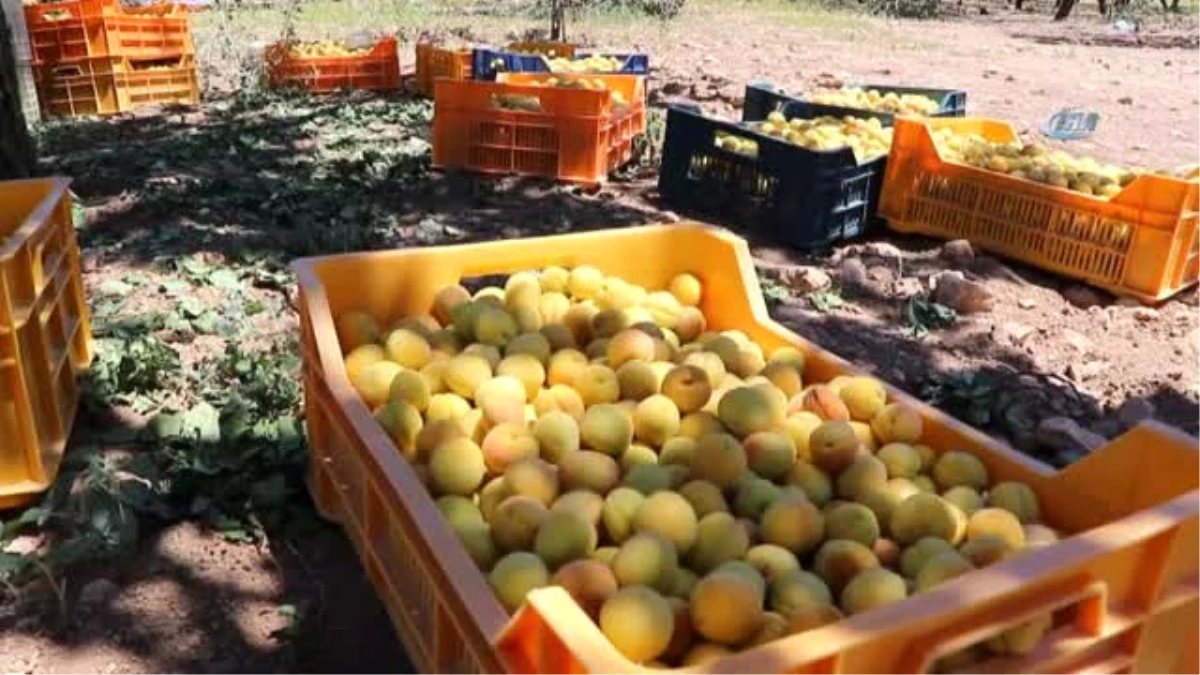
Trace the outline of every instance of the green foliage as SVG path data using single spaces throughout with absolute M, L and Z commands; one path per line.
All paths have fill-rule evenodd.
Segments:
M 160 215 L 164 225 L 79 230 L 82 247 L 122 263 L 132 257 L 146 266 L 136 272 L 110 275 L 101 267 L 89 293 L 98 352 L 84 386 L 86 404 L 75 439 L 54 484 L 37 504 L 0 523 L 0 552 L 18 535 L 36 535 L 46 543 L 32 554 L 0 554 L 0 588 L 43 575 L 53 583 L 77 563 L 126 555 L 149 530 L 183 520 L 200 522 L 232 540 L 257 541 L 268 533 L 309 523 L 314 514 L 304 492 L 307 444 L 302 415 L 299 351 L 287 299 L 295 284 L 282 262 L 296 255 L 393 246 L 398 239 L 404 191 L 429 171 L 430 149 L 422 135 L 432 117 L 429 102 L 358 96 L 302 97 L 252 93 L 205 106 L 201 119 L 177 123 L 172 115 L 156 119 L 170 141 L 106 143 L 97 122 L 55 123 L 42 133 L 59 174 L 82 176 L 116 176 L 136 194 L 137 216 L 151 222 Z
M 162 316 L 152 316 L 104 326 L 104 330 L 96 330 L 96 355 L 85 383 L 85 395 L 90 403 L 105 405 L 126 405 L 138 412 L 145 412 L 156 406 L 156 393 L 165 390 L 179 373 L 180 361 L 177 351 L 147 330 L 161 324 Z
M 903 316 L 905 324 L 914 336 L 918 338 L 928 334 L 932 330 L 946 328 L 955 324 L 957 320 L 957 312 L 952 308 L 920 296 L 915 296 L 908 299 L 905 304 Z
M 767 306 L 768 310 L 773 310 L 787 301 L 790 297 L 790 292 L 788 288 L 772 277 L 764 275 L 759 271 L 758 278 L 763 298 Z
M 942 12 L 939 0 L 868 0 L 869 9 L 872 13 L 879 14 L 894 18 L 921 19 L 928 19 L 937 18 Z
M 135 276 L 103 284 L 94 312 L 98 353 L 85 389 L 92 409 L 126 406 L 139 413 L 154 413 L 142 430 L 117 425 L 96 436 L 107 447 L 128 448 L 118 452 L 85 445 L 69 453 L 58 478 L 41 502 L 0 528 L 0 549 L 17 534 L 35 531 L 50 535 L 47 549 L 28 555 L 0 554 L 0 582 L 14 585 L 39 574 L 54 577 L 76 563 L 106 559 L 131 553 L 145 527 L 187 519 L 203 522 L 231 540 L 253 540 L 272 530 L 312 516 L 304 496 L 306 446 L 300 412 L 299 350 L 293 339 L 275 340 L 260 348 L 247 348 L 244 338 L 253 330 L 246 317 L 271 299 L 250 299 L 242 280 L 279 281 L 259 260 L 250 268 L 225 267 L 192 257 L 180 259 L 171 268 L 176 277 L 155 285 Z M 183 324 L 211 314 L 218 325 L 230 325 L 223 353 L 186 367 L 171 341 L 191 338 L 183 333 Z M 158 293 L 172 301 L 169 311 L 135 313 L 124 299 L 140 293 Z M 217 292 L 218 303 L 202 301 L 196 291 L 203 287 Z
M 829 312 L 842 306 L 844 301 L 840 293 L 837 289 L 830 289 L 828 290 L 810 293 L 805 296 L 806 300 L 814 310 L 823 313 Z
M 929 403 L 939 407 L 956 417 L 978 427 L 986 427 L 991 424 L 997 388 L 992 377 L 985 373 L 970 371 L 958 371 L 944 375 L 934 372 L 921 389 L 921 397 Z

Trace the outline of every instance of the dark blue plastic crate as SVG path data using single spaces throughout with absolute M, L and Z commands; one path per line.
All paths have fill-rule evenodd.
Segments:
M 717 215 L 781 243 L 804 250 L 822 249 L 837 241 L 863 235 L 873 226 L 886 164 L 887 155 L 859 164 L 849 147 L 830 151 L 810 150 L 757 131 L 739 123 L 704 116 L 694 105 L 671 105 L 668 110 L 659 182 L 659 195 L 678 210 Z M 785 104 L 782 110 L 786 117 L 808 119 L 837 113 L 837 108 L 793 101 Z M 752 139 L 758 143 L 758 156 L 753 158 L 716 146 L 717 133 Z M 857 117 L 880 119 L 885 126 L 890 126 L 890 115 L 856 112 Z
M 494 81 L 498 72 L 529 73 L 551 72 L 546 58 L 540 54 L 516 53 L 487 47 L 473 49 L 473 65 L 475 79 Z M 614 53 L 577 51 L 574 58 L 578 59 L 597 54 L 618 59 L 623 64 L 617 71 L 594 74 L 620 74 L 645 75 L 649 73 L 649 56 L 643 53 Z
M 808 103 L 803 99 L 788 95 L 770 83 L 762 82 L 755 82 L 746 86 L 742 121 L 758 121 L 765 120 L 768 114 L 788 102 Z M 939 110 L 930 117 L 965 117 L 967 93 L 960 90 L 932 89 L 869 84 L 854 85 L 863 89 L 873 89 L 884 93 L 893 92 L 901 95 L 914 94 L 926 96 L 939 102 Z M 861 116 L 866 112 L 870 112 L 875 116 L 884 115 L 890 123 L 893 114 L 836 106 L 823 106 L 833 114 L 839 116 Z

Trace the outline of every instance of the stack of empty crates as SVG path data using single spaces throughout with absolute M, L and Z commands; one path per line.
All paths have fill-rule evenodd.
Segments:
M 69 117 L 119 114 L 143 105 L 199 102 L 199 93 L 194 49 L 186 8 L 172 4 L 160 4 L 131 9 L 124 9 L 117 0 L 69 0 L 26 6 L 25 11 L 35 81 L 43 115 L 50 117 Z

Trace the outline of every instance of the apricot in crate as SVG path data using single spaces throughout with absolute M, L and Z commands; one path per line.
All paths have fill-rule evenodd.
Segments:
M 588 611 L 619 652 L 635 661 L 680 665 L 684 654 L 707 643 L 738 649 L 762 629 L 785 636 L 809 626 L 796 612 L 824 603 L 849 616 L 906 599 L 910 585 L 919 592 L 975 567 L 955 546 L 982 563 L 1018 554 L 1025 546 L 1021 523 L 1039 524 L 1040 505 L 1029 485 L 1009 480 L 993 490 L 984 465 L 967 453 L 947 452 L 931 467 L 892 439 L 921 442 L 919 414 L 902 402 L 888 402 L 885 386 L 871 377 L 849 377 L 837 390 L 809 381 L 789 351 L 769 352 L 738 330 L 702 331 L 686 341 L 676 332 L 687 308 L 701 304 L 707 289 L 695 274 L 678 274 L 662 288 L 648 288 L 586 267 L 515 272 L 500 286 L 473 290 L 456 284 L 439 289 L 427 316 L 442 316 L 420 332 L 356 310 L 341 315 L 343 350 L 355 365 L 350 381 L 408 462 L 427 463 L 430 497 L 482 501 L 484 487 L 498 479 L 507 497 L 483 518 L 495 549 L 510 555 L 481 561 L 502 606 L 515 611 L 528 591 L 560 581 L 577 596 L 595 583 L 604 596 Z M 950 497 L 909 491 L 882 523 L 870 506 L 888 486 L 889 473 L 904 479 L 925 476 L 944 489 L 967 484 L 997 505 L 969 515 Z M 618 460 L 616 481 L 573 484 L 571 495 L 596 503 L 595 509 L 554 508 L 575 458 L 589 452 Z M 555 409 L 540 415 L 533 405 L 544 390 L 547 368 L 581 353 L 575 377 L 556 375 L 584 404 L 582 420 Z M 593 307 L 589 341 L 581 342 L 565 323 L 541 322 L 521 329 L 521 313 L 542 307 L 546 288 L 567 300 L 564 316 L 574 308 Z M 682 417 L 703 409 L 716 412 L 712 427 L 690 442 L 689 460 L 662 463 L 665 448 L 679 442 Z M 732 511 L 747 522 L 745 545 L 714 560 L 705 552 L 728 544 L 720 528 L 706 527 L 704 517 Z M 681 594 L 694 630 L 668 653 L 675 616 L 668 601 L 683 575 L 692 591 Z M 418 412 L 429 391 L 447 386 L 464 403 L 436 422 Z M 620 374 L 640 364 L 649 372 L 642 400 L 622 399 Z M 931 538 L 946 544 L 948 553 L 903 568 L 903 551 Z M 427 457 L 413 450 L 424 427 L 448 422 L 459 428 L 433 444 Z M 805 492 L 815 476 L 835 489 L 840 501 L 823 511 Z M 871 548 L 884 534 L 899 545 L 887 568 Z M 714 389 L 705 370 L 685 364 L 688 358 L 725 369 Z M 873 455 L 847 419 L 866 423 L 872 446 L 888 449 Z M 811 566 L 817 573 L 769 580 L 766 569 L 800 570 Z M 700 515 L 693 503 L 704 486 L 711 486 L 713 504 Z M 608 564 L 592 559 L 598 546 L 618 549 Z M 987 537 L 1005 545 L 1004 556 L 983 551 Z M 439 377 L 422 370 L 432 359 L 446 363 Z M 439 334 L 461 338 L 436 352 Z M 476 537 L 476 527 L 454 528 L 461 538 Z M 561 329 L 559 349 L 552 350 L 547 336 Z M 796 442 L 809 446 L 808 458 L 797 459 Z M 809 476 L 793 480 L 798 462 Z M 770 547 L 771 562 L 761 561 L 764 546 Z M 498 362 L 478 355 L 495 350 Z M 776 382 L 790 382 L 790 397 Z M 602 591 L 615 581 L 621 592 Z
M 1103 456 L 1139 457 L 1156 432 L 1144 426 L 1059 475 L 1001 448 L 873 378 L 845 368 L 832 357 L 765 322 L 759 300 L 738 317 L 742 279 L 678 261 L 659 273 L 590 263 L 561 238 L 542 244 L 557 265 L 535 265 L 538 255 L 490 244 L 508 278 L 464 279 L 492 265 L 433 255 L 421 268 L 440 282 L 426 288 L 337 290 L 333 314 L 319 320 L 341 326 L 340 348 L 322 336 L 324 368 L 345 382 L 338 394 L 372 453 L 330 452 L 329 394 L 310 391 L 315 499 L 365 542 L 361 555 L 404 637 L 421 649 L 413 612 L 445 612 L 433 639 L 448 651 L 418 652 L 429 669 L 628 671 L 702 664 L 713 671 L 812 670 L 823 672 L 1001 667 L 1008 663 L 1054 670 L 1055 651 L 1066 639 L 1105 642 L 1108 628 L 1089 629 L 1096 612 L 1118 613 L 1096 580 L 1131 571 L 1105 568 L 1088 536 L 1117 536 L 1122 517 L 1177 541 L 1161 539 L 1174 561 L 1156 571 L 1169 589 L 1150 615 L 1120 614 L 1119 622 L 1153 622 L 1151 641 L 1178 634 L 1159 618 L 1195 610 L 1195 475 L 1157 475 L 1155 491 L 1126 513 L 1074 508 L 1051 488 L 1074 480 L 1109 486 Z M 640 230 L 634 240 L 661 254 L 687 241 L 691 255 L 715 254 L 733 238 L 688 226 Z M 1158 436 L 1155 447 L 1172 462 L 1196 468 L 1194 448 Z M 332 275 L 338 259 L 299 266 L 304 293 L 323 293 L 311 284 L 313 269 Z M 883 651 L 878 641 L 892 634 L 913 635 L 912 651 Z M 1138 511 L 1164 501 L 1193 525 Z M 402 424 L 379 424 L 368 413 L 400 406 Z M 964 596 L 988 605 L 963 629 Z M 413 403 L 419 377 L 433 393 L 427 403 Z M 605 232 L 590 240 L 597 250 L 620 239 Z M 422 537 L 402 546 L 394 533 L 419 531 Z M 541 315 L 547 297 L 564 299 L 552 314 Z M 824 628 L 843 620 L 848 630 L 829 634 Z M 1066 564 L 1092 573 L 1050 572 Z M 442 590 L 411 594 L 412 583 Z M 437 558 L 411 553 L 429 545 Z M 1188 663 L 1163 658 L 1164 670 Z M 397 492 L 379 489 L 385 474 Z M 396 316 L 399 297 L 413 297 Z

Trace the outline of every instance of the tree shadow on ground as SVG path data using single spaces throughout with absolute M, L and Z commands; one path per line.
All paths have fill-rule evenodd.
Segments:
M 285 258 L 350 251 L 471 241 L 639 224 L 655 220 L 652 209 L 615 200 L 611 194 L 529 178 L 484 178 L 457 172 L 435 172 L 430 169 L 431 105 L 418 99 L 354 94 L 318 97 L 270 94 L 219 101 L 199 109 L 172 109 L 159 114 L 52 126 L 42 135 L 44 165 L 48 171 L 74 177 L 73 189 L 91 208 L 81 242 L 85 248 L 101 251 L 105 259 L 143 262 L 208 250 L 236 257 L 253 253 Z
M 298 492 L 289 497 L 289 522 L 272 528 L 256 541 L 234 541 L 200 521 L 140 517 L 131 547 L 97 551 L 70 565 L 49 565 L 0 605 L 0 636 L 52 642 L 64 649 L 34 651 L 38 669 L 108 672 L 349 672 L 353 673 L 414 672 L 385 612 L 352 547 L 336 526 L 318 519 L 306 494 Z M 105 458 L 126 486 L 141 480 L 133 471 L 137 457 L 160 452 L 149 445 L 131 451 L 92 448 L 79 448 L 72 464 L 79 466 L 82 453 Z M 48 561 L 72 543 L 51 532 L 45 552 Z M 79 481 L 83 473 L 68 468 L 60 478 Z M 96 430 L 82 424 L 75 437 L 91 436 Z M 13 658 L 26 655 L 0 649 Z
M 1079 46 L 1143 48 L 1168 50 L 1179 49 L 1196 49 L 1200 44 L 1200 36 L 1183 34 L 1109 34 L 1071 35 L 1013 32 L 1009 34 L 1015 38 L 1028 40 L 1036 44 L 1054 46 L 1070 45 Z

